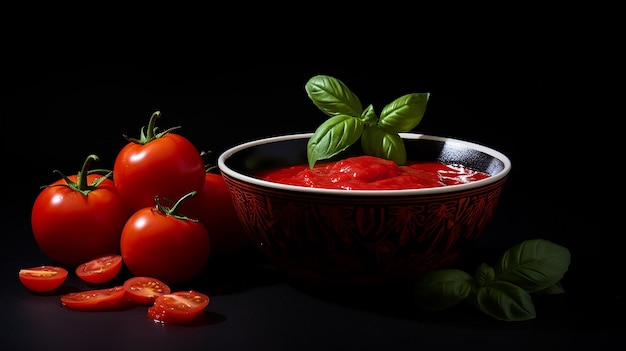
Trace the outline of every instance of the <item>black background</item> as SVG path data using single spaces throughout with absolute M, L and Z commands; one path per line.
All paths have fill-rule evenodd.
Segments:
M 616 94 L 606 87 L 614 73 L 606 64 L 613 56 L 599 43 L 578 35 L 561 36 L 560 31 L 540 34 L 513 30 L 500 37 L 489 31 L 468 34 L 460 29 L 429 50 L 419 45 L 419 36 L 408 39 L 389 36 L 375 45 L 329 47 L 312 29 L 298 40 L 272 44 L 260 38 L 246 42 L 222 38 L 225 28 L 194 37 L 150 35 L 150 27 L 121 41 L 105 32 L 74 41 L 80 26 L 52 33 L 40 26 L 37 35 L 28 40 L 9 38 L 4 55 L 1 127 L 4 188 L 2 262 L 3 295 L 0 327 L 3 342 L 37 349 L 53 339 L 67 346 L 102 348 L 128 344 L 158 347 L 204 347 L 218 349 L 316 349 L 335 346 L 368 349 L 431 346 L 445 347 L 472 343 L 513 347 L 606 346 L 625 325 L 617 318 L 625 312 L 616 274 L 622 266 L 618 253 L 617 208 L 606 200 L 622 194 L 622 189 L 611 190 L 621 152 L 609 109 Z M 30 230 L 29 210 L 41 186 L 55 180 L 54 168 L 73 175 L 89 153 L 98 155 L 100 168 L 111 168 L 117 151 L 127 142 L 122 135 L 137 136 L 155 109 L 163 113 L 157 124 L 162 128 L 181 126 L 179 133 L 189 138 L 200 150 L 211 150 L 216 155 L 230 146 L 260 137 L 313 130 L 325 117 L 307 98 L 303 85 L 315 74 L 327 74 L 342 80 L 365 105 L 372 103 L 377 111 L 395 98 L 410 92 L 431 92 L 431 98 L 424 119 L 413 131 L 470 140 L 495 148 L 511 157 L 513 168 L 497 213 L 481 244 L 486 255 L 475 260 L 489 260 L 523 239 L 541 237 L 570 248 L 573 260 L 563 282 L 566 294 L 537 298 L 537 319 L 512 323 L 494 321 L 475 310 L 460 309 L 432 315 L 413 312 L 394 291 L 319 292 L 294 285 L 253 253 L 214 263 L 194 286 L 206 289 L 213 299 L 203 324 L 189 327 L 162 327 L 147 320 L 142 310 L 94 314 L 65 311 L 57 303 L 58 296 L 31 294 L 20 285 L 16 275 L 19 268 L 51 263 L 37 249 Z M 581 59 L 581 51 L 592 52 L 591 59 Z M 97 329 L 108 329 L 113 335 L 92 332 Z M 68 285 L 84 288 L 75 278 Z M 156 22 L 155 27 L 168 26 L 168 22 Z

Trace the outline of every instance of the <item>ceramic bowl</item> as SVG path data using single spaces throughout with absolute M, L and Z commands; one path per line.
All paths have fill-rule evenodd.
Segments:
M 307 163 L 306 146 L 311 133 L 268 137 L 239 144 L 223 152 L 218 158 L 218 166 L 227 183 L 240 220 L 253 244 L 265 258 L 288 276 L 302 283 L 345 285 L 411 282 L 427 271 L 447 267 L 456 263 L 475 246 L 494 214 L 504 186 L 511 169 L 510 159 L 499 151 L 476 143 L 450 138 L 411 133 L 400 133 L 405 143 L 408 161 L 438 161 L 460 165 L 490 174 L 488 178 L 463 184 L 431 188 L 395 190 L 359 190 L 323 189 L 281 184 L 259 179 L 255 175 L 266 168 Z M 338 159 L 360 154 L 359 148 L 352 147 L 333 158 Z

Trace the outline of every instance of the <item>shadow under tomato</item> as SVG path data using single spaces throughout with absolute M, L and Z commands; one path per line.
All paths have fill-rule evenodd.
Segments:
M 58 296 L 65 295 L 65 294 L 79 291 L 82 290 L 76 287 L 67 285 L 61 285 L 61 286 L 53 290 L 45 292 L 41 292 L 31 291 L 30 292 L 32 295 L 44 297 L 51 296 Z
M 132 310 L 136 308 L 143 307 L 138 305 L 131 302 L 126 302 L 114 307 L 108 307 L 88 309 L 84 310 L 71 308 L 65 306 L 59 301 L 60 306 L 64 309 L 69 311 L 80 312 L 96 312 L 100 313 L 113 312 L 127 311 Z
M 224 322 L 227 318 L 223 315 L 215 312 L 203 311 L 203 313 L 196 318 L 188 322 L 184 323 L 171 323 L 167 322 L 153 321 L 156 325 L 157 324 L 165 326 L 192 327 L 199 327 L 218 324 Z

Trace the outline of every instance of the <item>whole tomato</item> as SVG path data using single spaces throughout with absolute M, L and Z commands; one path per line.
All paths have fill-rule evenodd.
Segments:
M 159 197 L 155 197 L 156 206 L 143 208 L 135 212 L 128 220 L 123 228 L 120 240 L 121 255 L 126 266 L 134 276 L 146 276 L 156 278 L 169 285 L 178 284 L 190 281 L 199 274 L 208 260 L 210 249 L 210 238 L 203 224 L 198 221 L 178 214 L 177 209 L 182 201 L 191 196 L 195 196 L 198 193 L 194 191 L 184 196 L 170 208 L 161 205 Z
M 180 205 L 180 212 L 192 218 L 197 218 L 200 222 L 204 224 L 211 239 L 211 257 L 220 257 L 230 254 L 243 252 L 245 250 L 252 247 L 251 243 L 239 219 L 230 194 L 227 184 L 221 174 L 213 172 L 218 169 L 209 162 L 210 152 L 202 152 L 201 155 L 205 163 L 206 172 L 204 184 L 196 196 L 188 199 Z
M 155 125 L 156 119 L 162 115 L 157 111 L 151 115 L 146 135 L 142 127 L 140 139 L 135 139 L 125 136 L 129 143 L 120 150 L 115 160 L 113 169 L 114 181 L 118 192 L 122 198 L 133 211 L 154 206 L 154 199 L 157 195 L 166 199 L 178 199 L 192 191 L 196 191 L 203 186 L 205 170 L 203 160 L 195 146 L 187 138 L 170 132 L 177 127 L 157 133 Z
M 31 217 L 31 227 L 36 242 L 43 253 L 58 264 L 74 268 L 81 264 L 101 255 L 115 253 L 120 253 L 119 242 L 123 227 L 132 213 L 119 196 L 113 181 L 109 177 L 110 173 L 103 175 L 87 172 L 92 161 L 98 160 L 97 155 L 89 155 L 84 163 L 81 171 L 74 175 L 66 176 L 56 170 L 63 178 L 45 187 L 36 198 L 32 208 Z

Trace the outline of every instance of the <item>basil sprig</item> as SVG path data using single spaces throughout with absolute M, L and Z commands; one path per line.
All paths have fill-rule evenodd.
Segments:
M 531 293 L 544 293 L 555 294 L 565 292 L 560 281 L 568 269 L 571 257 L 568 249 L 544 239 L 530 239 L 522 242 L 507 250 L 496 263 L 493 268 L 482 262 L 473 276 L 461 270 L 453 268 L 429 271 L 420 277 L 415 286 L 415 301 L 418 308 L 433 311 L 446 309 L 468 300 L 473 302 L 478 309 L 498 320 L 511 321 L 522 321 L 535 318 L 536 312 L 531 297 Z
M 406 149 L 399 133 L 410 131 L 420 123 L 424 115 L 430 93 L 413 93 L 402 96 L 394 100 L 383 108 L 379 118 L 371 104 L 364 109 L 359 99 L 341 80 L 325 75 L 318 75 L 309 79 L 305 86 L 306 93 L 315 105 L 330 118 L 325 121 L 317 128 L 307 144 L 308 167 L 312 168 L 318 160 L 327 159 L 340 153 L 360 139 L 362 148 L 365 154 L 392 160 L 401 165 L 406 164 Z

